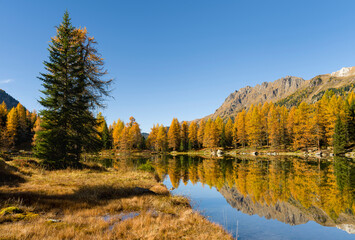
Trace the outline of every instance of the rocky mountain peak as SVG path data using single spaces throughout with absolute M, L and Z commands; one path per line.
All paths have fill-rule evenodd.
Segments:
M 355 67 L 344 67 L 339 70 L 335 72 L 331 73 L 331 76 L 340 77 L 346 77 L 355 75 Z
M 254 87 L 247 86 L 236 91 L 230 94 L 220 108 L 218 108 L 211 118 L 216 118 L 217 116 L 226 117 L 232 115 L 236 113 L 244 108 L 249 108 L 253 104 L 263 103 L 266 101 L 276 101 L 292 93 L 302 86 L 305 80 L 301 78 L 292 76 L 287 76 L 277 80 L 273 82 L 265 82 L 258 84 Z
M 212 114 L 205 117 L 205 119 L 210 118 L 215 119 L 218 115 L 222 118 L 234 117 L 243 109 L 249 109 L 252 104 L 255 105 L 262 104 L 266 102 L 272 102 L 289 107 L 295 106 L 303 101 L 308 103 L 312 103 L 320 99 L 328 89 L 339 89 L 343 88 L 346 91 L 351 91 L 355 90 L 355 67 L 345 67 L 336 72 L 316 76 L 309 80 L 304 80 L 303 78 L 292 76 L 288 76 L 280 78 L 272 82 L 263 82 L 253 87 L 247 86 L 235 91 L 228 96 L 220 107 Z

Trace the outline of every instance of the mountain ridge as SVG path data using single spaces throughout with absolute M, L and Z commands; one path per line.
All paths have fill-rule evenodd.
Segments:
M 1 88 L 0 91 L 0 105 L 2 102 L 6 102 L 5 103 L 8 109 L 10 109 L 17 106 L 19 102 L 19 101 L 14 98 L 3 90 Z
M 235 91 L 228 96 L 222 104 L 214 113 L 204 117 L 203 119 L 213 118 L 214 120 L 218 115 L 222 118 L 234 117 L 239 112 L 244 109 L 249 109 L 251 105 L 262 104 L 266 102 L 272 102 L 289 107 L 295 106 L 301 102 L 313 103 L 321 98 L 326 90 L 331 89 L 339 89 L 343 88 L 344 91 L 349 91 L 354 89 L 355 81 L 355 67 L 346 67 L 329 74 L 324 74 L 318 75 L 308 80 L 294 76 L 287 76 L 276 80 L 272 82 L 263 82 L 252 87 L 251 86 L 247 86 Z

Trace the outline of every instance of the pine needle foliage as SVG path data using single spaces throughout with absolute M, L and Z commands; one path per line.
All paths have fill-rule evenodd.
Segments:
M 68 11 L 66 12 L 60 25 L 57 29 L 57 34 L 51 41 L 49 48 L 49 60 L 44 62 L 46 73 L 41 73 L 39 78 L 42 82 L 44 90 L 40 91 L 45 95 L 38 102 L 45 108 L 40 112 L 41 120 L 41 130 L 37 134 L 35 145 L 35 152 L 37 156 L 43 160 L 43 164 L 50 168 L 62 168 L 79 166 L 79 162 L 82 152 L 87 151 L 96 151 L 101 144 L 98 138 L 97 127 L 98 122 L 91 111 L 98 107 L 102 107 L 103 97 L 109 95 L 108 88 L 112 80 L 105 81 L 100 79 L 107 73 L 103 69 L 103 61 L 94 46 L 96 43 L 94 39 L 87 36 L 86 29 L 77 29 L 71 24 Z

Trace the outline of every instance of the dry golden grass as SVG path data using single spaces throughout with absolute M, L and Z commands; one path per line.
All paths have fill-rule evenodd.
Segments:
M 30 164 L 22 164 L 17 161 L 8 163 L 11 165 L 16 165 L 19 169 L 8 167 L 8 174 L 15 175 L 22 180 L 14 184 L 9 184 L 4 181 L 0 184 L 0 210 L 12 206 L 21 209 L 22 213 L 15 213 L 21 217 L 16 218 L 14 214 L 9 213 L 0 215 L 0 239 L 136 239 L 233 239 L 221 227 L 208 221 L 198 213 L 191 210 L 189 202 L 186 198 L 178 196 L 171 196 L 165 186 L 157 182 L 151 173 L 133 170 L 123 166 L 113 169 L 106 170 L 96 167 L 92 167 L 82 170 L 72 170 L 50 171 L 39 169 Z M 122 219 L 122 213 L 137 213 L 137 216 L 126 220 Z

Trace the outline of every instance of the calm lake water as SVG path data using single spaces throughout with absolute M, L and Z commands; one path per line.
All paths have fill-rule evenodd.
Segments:
M 293 157 L 283 158 L 242 158 L 204 159 L 200 157 L 182 156 L 157 156 L 149 159 L 125 159 L 126 164 L 143 169 L 153 171 L 174 194 L 183 195 L 191 199 L 194 209 L 199 211 L 210 220 L 221 225 L 234 236 L 241 240 L 250 239 L 276 240 L 293 239 L 314 239 L 328 240 L 355 239 L 355 164 L 354 160 L 336 157 L 330 160 L 306 159 Z
M 337 158 L 330 160 L 307 160 L 298 158 L 274 159 L 265 158 L 243 159 L 234 158 L 218 159 L 205 159 L 198 157 L 176 156 L 178 157 L 162 157 L 154 160 L 152 164 L 155 170 L 167 187 L 173 189 L 172 193 L 186 196 L 191 199 L 194 209 L 198 210 L 210 220 L 221 225 L 236 238 L 237 234 L 239 239 L 318 239 L 355 239 L 355 164 L 351 159 Z

